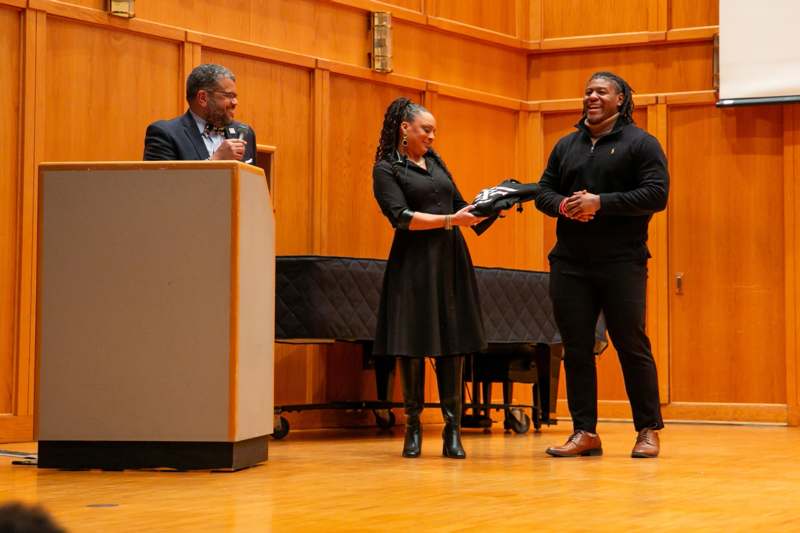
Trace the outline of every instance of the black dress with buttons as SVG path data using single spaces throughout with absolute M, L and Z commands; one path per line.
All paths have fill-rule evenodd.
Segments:
M 448 230 L 441 228 L 426 230 L 401 229 L 401 216 L 404 210 L 434 214 L 452 214 L 467 205 L 447 173 L 429 153 L 425 157 L 427 170 L 405 159 L 378 162 L 373 169 L 373 190 L 381 210 L 395 229 L 394 237 L 384 277 L 373 353 L 377 355 L 410 356 L 442 356 L 474 353 L 484 349 L 486 344 L 475 274 L 466 243 L 458 227 Z

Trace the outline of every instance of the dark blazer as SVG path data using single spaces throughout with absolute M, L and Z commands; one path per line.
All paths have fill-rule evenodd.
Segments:
M 206 160 L 209 156 L 208 152 L 196 122 L 188 110 L 184 115 L 170 120 L 157 121 L 149 125 L 146 131 L 143 160 Z M 244 139 L 247 143 L 242 161 L 254 165 L 256 161 L 256 141 L 254 132 L 248 125 L 238 122 L 234 122 L 225 128 L 225 138 L 238 138 L 240 131 L 245 133 Z

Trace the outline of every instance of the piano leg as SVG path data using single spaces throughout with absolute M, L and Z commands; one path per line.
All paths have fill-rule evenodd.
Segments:
M 480 381 L 478 375 L 478 365 L 477 356 L 473 355 L 470 357 L 472 370 L 471 373 L 472 379 L 471 383 L 472 393 L 472 420 L 469 427 L 479 427 L 477 424 L 481 417 L 481 409 L 482 403 Z
M 491 381 L 486 382 L 483 378 L 479 358 L 482 356 L 473 354 L 473 355 L 466 356 L 465 363 L 470 369 L 468 377 L 471 379 L 471 400 L 468 404 L 465 393 L 463 404 L 462 427 L 490 429 L 492 425 L 492 420 L 489 414 L 490 410 L 488 406 L 491 402 L 490 392 L 491 388 Z M 467 386 L 465 381 L 464 386 L 466 392 Z
M 549 425 L 556 424 L 557 397 L 562 355 L 562 345 L 556 345 L 551 346 L 544 344 L 537 344 L 535 354 L 538 373 L 538 396 L 541 403 L 541 421 Z
M 492 402 L 492 381 L 488 379 L 481 382 L 482 394 L 482 406 L 481 413 L 482 417 L 491 419 L 491 410 L 490 406 Z
M 393 398 L 393 390 L 396 361 L 396 357 L 390 357 L 382 356 L 373 358 L 377 395 L 378 402 L 382 402 L 391 403 Z M 383 429 L 389 429 L 395 424 L 395 416 L 388 405 L 386 408 L 373 410 L 376 420 L 376 424 Z M 369 348 L 365 347 L 365 351 Z
M 396 361 L 394 357 L 376 357 L 374 365 L 378 401 L 392 402 L 395 370 Z

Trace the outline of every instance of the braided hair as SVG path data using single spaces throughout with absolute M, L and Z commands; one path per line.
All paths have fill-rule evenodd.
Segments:
M 411 122 L 421 113 L 429 111 L 421 105 L 413 103 L 409 98 L 399 97 L 392 102 L 386 111 L 378 146 L 376 152 L 375 163 L 385 160 L 391 162 L 391 170 L 395 177 L 399 179 L 399 167 L 403 167 L 404 175 L 407 171 L 408 161 L 406 157 L 400 158 L 395 156 L 399 139 L 400 124 L 404 121 Z M 449 178 L 453 181 L 451 173 L 437 152 L 430 147 L 427 153 L 444 171 Z
M 391 161 L 395 159 L 393 155 L 398 145 L 400 126 L 402 122 L 412 122 L 417 115 L 427 111 L 423 106 L 413 103 L 410 99 L 403 97 L 399 97 L 392 102 L 387 109 L 384 116 L 383 124 L 375 157 L 375 164 L 382 160 L 387 160 Z
M 623 94 L 623 101 L 619 108 L 619 112 L 622 118 L 628 123 L 634 123 L 633 115 L 634 105 L 632 95 L 634 91 L 624 79 L 613 73 L 606 71 L 599 71 L 590 76 L 589 81 L 596 79 L 604 79 L 614 84 L 619 92 Z

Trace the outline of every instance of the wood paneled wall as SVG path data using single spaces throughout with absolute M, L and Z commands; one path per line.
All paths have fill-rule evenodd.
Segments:
M 514 36 L 519 36 L 518 21 L 518 11 L 520 3 L 515 0 L 497 0 L 490 2 L 482 0 L 462 0 L 458 2 L 447 0 L 428 0 L 430 15 L 507 35 Z
M 0 413 L 12 413 L 16 402 L 15 358 L 11 356 L 16 344 L 16 308 L 18 260 L 15 243 L 19 242 L 19 180 L 15 179 L 20 164 L 18 148 L 21 132 L 20 96 L 22 53 L 22 22 L 18 11 L 0 6 L 0 48 L 6 68 L 0 69 L 0 91 L 4 96 L 0 101 L 0 113 L 8 118 L 0 126 L 0 153 L 4 154 L 0 160 L 0 247 L 0 323 L 0 398 Z
M 657 9 L 659 3 L 648 0 L 609 0 L 601 3 L 591 0 L 542 0 L 542 20 L 543 34 L 544 38 L 566 37 L 637 32 L 648 30 L 649 11 Z
M 274 205 L 276 216 L 281 222 L 276 229 L 276 245 L 281 254 L 297 254 L 308 253 L 312 246 L 313 238 L 309 222 L 312 218 L 314 204 L 297 200 L 311 198 L 314 185 L 312 177 L 313 158 L 309 149 L 313 144 L 313 133 L 312 129 L 313 111 L 314 80 L 313 73 L 308 69 L 240 55 L 204 47 L 201 54 L 201 62 L 222 64 L 231 69 L 237 77 L 237 91 L 242 97 L 236 112 L 238 117 L 253 127 L 259 144 L 268 144 L 278 148 L 275 157 L 276 169 Z
M 437 145 L 466 198 L 506 177 L 537 181 L 552 146 L 579 119 L 582 88 L 591 72 L 611 69 L 626 78 L 637 92 L 637 122 L 659 138 L 668 154 L 672 176 L 670 208 L 652 221 L 648 325 L 658 364 L 667 417 L 800 423 L 797 351 L 800 326 L 800 276 L 795 258 L 800 248 L 795 222 L 800 219 L 800 113 L 793 107 L 717 111 L 711 86 L 712 39 L 719 18 L 716 0 L 610 0 L 601 4 L 587 0 L 384 0 L 194 0 L 182 2 L 138 1 L 136 19 L 122 20 L 104 14 L 105 0 L 0 0 L 0 51 L 7 67 L 0 74 L 2 101 L 0 221 L 0 440 L 30 439 L 32 406 L 32 335 L 35 313 L 35 167 L 40 161 L 140 159 L 145 125 L 183 112 L 183 83 L 190 69 L 201 62 L 221 62 L 236 72 L 240 97 L 239 118 L 253 125 L 260 143 L 275 146 L 275 201 L 278 253 L 386 257 L 392 232 L 372 199 L 370 171 L 383 112 L 392 99 L 403 94 L 425 103 L 438 119 Z M 275 401 L 280 405 L 372 395 L 373 379 L 356 346 L 277 345 Z M 476 265 L 545 269 L 555 224 L 530 207 L 522 213 L 511 213 L 483 237 L 466 234 Z M 367 69 L 367 11 L 393 12 L 394 73 L 382 76 Z M 630 417 L 617 361 L 612 348 L 599 359 L 602 416 Z M 370 422 L 367 414 L 309 413 L 292 418 L 294 427 Z M 684 272 L 684 295 L 674 294 L 674 275 Z M 529 401 L 529 392 L 518 386 L 518 401 Z
M 786 403 L 786 364 L 784 328 L 784 255 L 783 204 L 778 199 L 783 197 L 783 109 L 777 106 L 753 107 L 736 110 L 719 110 L 711 106 L 671 106 L 669 112 L 669 135 L 670 161 L 673 177 L 669 215 L 670 247 L 669 252 L 670 272 L 683 274 L 683 294 L 673 296 L 671 311 L 671 397 L 675 402 Z
M 330 102 L 326 116 L 330 133 L 327 151 L 327 167 L 329 179 L 324 184 L 323 219 L 327 221 L 324 228 L 323 254 L 357 257 L 385 258 L 388 254 L 392 235 L 388 223 L 376 217 L 370 170 L 374 160 L 377 143 L 387 103 L 400 96 L 405 96 L 419 102 L 423 95 L 418 91 L 386 85 L 378 85 L 359 79 L 333 75 L 330 80 Z
M 46 55 L 44 93 L 44 161 L 140 160 L 142 156 L 144 131 L 154 116 L 172 117 L 180 112 L 175 96 L 183 84 L 181 73 L 181 49 L 178 43 L 115 30 L 111 28 L 81 24 L 53 17 L 46 21 Z

